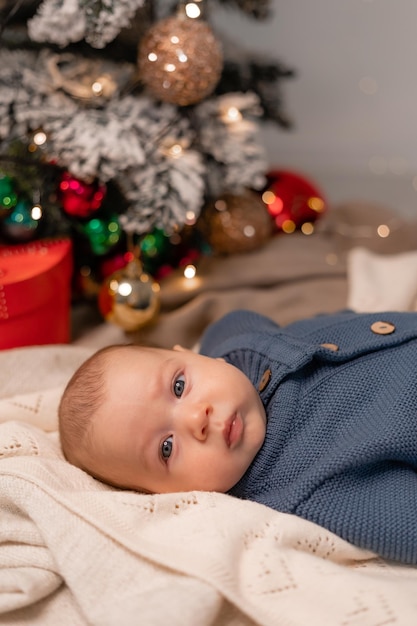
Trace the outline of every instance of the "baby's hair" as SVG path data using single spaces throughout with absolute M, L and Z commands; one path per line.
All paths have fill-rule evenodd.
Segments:
M 82 364 L 75 372 L 67 384 L 62 396 L 58 410 L 60 440 L 64 455 L 68 461 L 80 467 L 80 455 L 85 449 L 90 437 L 93 416 L 95 415 L 105 399 L 105 367 L 110 353 L 127 346 L 119 345 L 111 345 L 97 351 Z

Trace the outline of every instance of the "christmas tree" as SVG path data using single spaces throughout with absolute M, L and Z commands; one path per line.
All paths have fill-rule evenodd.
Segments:
M 235 42 L 222 40 L 210 24 L 210 16 L 219 4 L 246 14 L 248 19 L 267 20 L 271 10 L 269 0 L 198 0 L 194 2 L 166 0 L 68 0 L 18 1 L 0 0 L 0 243 L 9 245 L 48 237 L 69 236 L 73 243 L 75 299 L 96 296 L 104 282 L 139 253 L 142 266 L 155 282 L 162 280 L 164 272 L 194 260 L 200 253 L 240 251 L 238 240 L 231 248 L 224 242 L 225 228 L 216 219 L 226 205 L 257 213 L 249 238 L 256 244 L 269 235 L 257 192 L 265 188 L 268 164 L 258 137 L 259 125 L 266 120 L 289 128 L 281 96 L 281 81 L 294 73 L 277 61 L 239 49 Z

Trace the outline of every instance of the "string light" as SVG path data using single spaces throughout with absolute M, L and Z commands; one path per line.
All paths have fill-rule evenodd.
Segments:
M 9 209 L 15 206 L 17 202 L 17 195 L 13 191 L 1 196 L 1 202 L 0 206 L 2 206 L 7 209 Z M 0 178 L 1 180 L 1 175 Z
M 176 52 L 178 59 L 181 63 L 186 63 L 188 60 L 188 56 L 181 50 L 176 51 Z
M 42 208 L 39 204 L 36 204 L 32 207 L 31 212 L 31 218 L 37 221 L 41 219 L 42 215 Z
M 275 200 L 276 196 L 275 195 L 272 191 L 268 190 L 269 191 L 265 191 L 262 195 L 262 199 L 264 203 L 268 205 L 272 204 Z
M 124 282 L 120 283 L 116 283 L 118 288 L 114 289 L 113 284 L 112 287 L 115 292 L 125 297 L 130 295 L 131 294 L 133 289 L 131 284 L 127 282 Z
M 190 264 L 191 265 L 187 265 L 184 269 L 184 277 L 189 280 L 194 278 L 196 274 L 196 268 L 195 266 Z
M 47 141 L 47 137 L 46 133 L 42 130 L 36 130 L 33 134 L 30 142 L 27 147 L 29 153 L 34 153 L 43 146 L 44 146 Z
M 234 106 L 230 106 L 223 110 L 221 114 L 221 118 L 224 122 L 229 124 L 238 122 L 242 120 L 242 114 L 238 108 Z
M 33 136 L 33 143 L 37 146 L 42 146 L 47 140 L 47 136 L 45 132 L 43 131 L 36 131 Z
M 301 230 L 304 235 L 310 235 L 314 233 L 314 227 L 313 223 L 309 222 L 306 222 L 301 225 Z
M 98 81 L 95 81 L 92 85 L 92 92 L 96 95 L 101 95 L 103 92 L 103 88 L 102 84 Z
M 388 237 L 390 234 L 390 229 L 388 225 L 384 224 L 380 225 L 379 225 L 377 229 L 377 233 L 379 237 L 384 238 Z
M 184 150 L 188 147 L 184 141 L 184 145 L 178 142 L 173 143 L 165 142 L 162 146 L 162 150 L 165 155 L 172 158 L 178 158 L 182 156 L 184 152 Z
M 317 197 L 310 197 L 308 200 L 307 205 L 308 203 L 309 208 L 319 213 L 324 211 L 325 207 L 325 203 L 324 202 L 321 198 Z
M 195 19 L 201 16 L 201 11 L 198 5 L 194 2 L 190 2 L 185 5 L 185 12 L 187 16 L 187 17 Z
M 293 233 L 296 229 L 296 225 L 293 220 L 286 220 L 282 223 L 281 227 L 283 232 L 287 234 L 289 234 Z
M 249 238 L 253 237 L 256 233 L 254 226 L 250 224 L 244 226 L 243 231 L 244 236 Z
M 388 238 L 394 232 L 401 228 L 403 222 L 399 219 L 393 218 L 387 223 L 379 224 L 378 226 L 364 225 L 353 226 L 347 223 L 341 222 L 332 225 L 331 232 L 343 237 L 369 239 L 371 239 L 377 236 L 381 238 Z
M 196 223 L 196 214 L 192 211 L 187 211 L 186 216 L 186 220 L 185 220 L 187 225 L 192 225 Z
M 227 209 L 227 204 L 224 200 L 220 199 L 219 199 L 215 201 L 214 205 L 216 210 L 220 212 L 226 211 Z
M 275 195 L 272 191 L 268 190 L 262 194 L 262 198 L 263 202 L 267 205 L 269 213 L 273 216 L 278 216 L 282 211 L 284 207 L 283 201 L 280 197 Z

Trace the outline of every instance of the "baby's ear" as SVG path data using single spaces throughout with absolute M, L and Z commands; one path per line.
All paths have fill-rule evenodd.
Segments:
M 173 350 L 175 351 L 182 352 L 186 352 L 189 350 L 178 344 L 177 344 L 173 346 Z
M 173 350 L 175 351 L 182 352 L 193 352 L 194 354 L 194 350 L 192 350 L 185 348 L 182 346 L 178 344 L 177 344 L 173 346 Z M 214 360 L 218 360 L 224 362 L 225 362 L 225 359 L 220 357 L 218 357 Z

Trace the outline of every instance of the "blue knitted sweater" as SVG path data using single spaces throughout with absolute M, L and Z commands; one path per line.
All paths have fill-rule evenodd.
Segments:
M 266 436 L 262 447 L 245 474 L 230 492 L 234 496 L 259 502 L 283 512 L 292 513 L 321 525 L 357 546 L 369 549 L 388 559 L 417 564 L 417 313 L 357 314 L 347 311 L 332 315 L 324 315 L 282 327 L 262 316 L 248 311 L 237 311 L 229 314 L 208 328 L 202 339 L 200 353 L 215 357 L 222 357 L 243 371 L 257 388 L 266 369 L 271 371 L 269 382 L 260 395 L 267 413 Z

